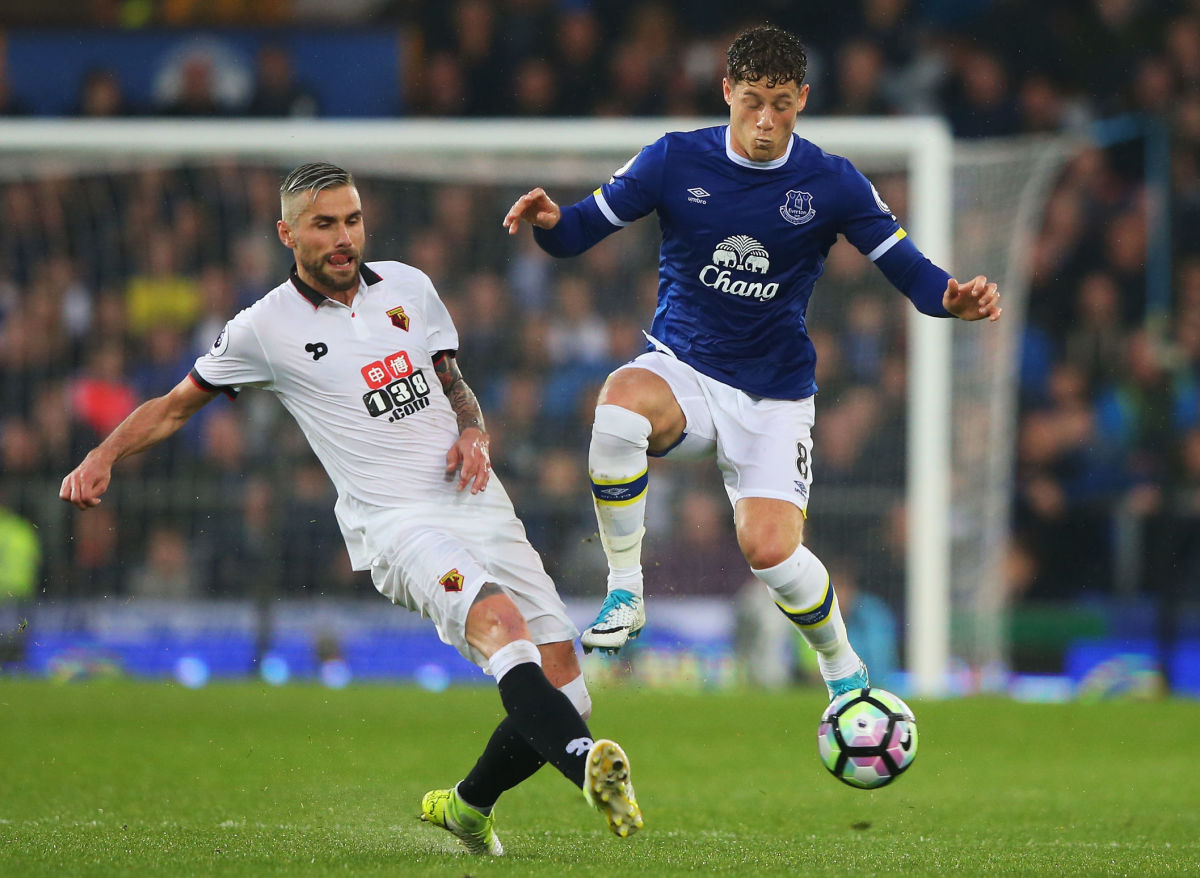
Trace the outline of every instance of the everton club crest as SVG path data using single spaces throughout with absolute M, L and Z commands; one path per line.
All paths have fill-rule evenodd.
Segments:
M 813 198 L 810 193 L 798 190 L 789 190 L 786 195 L 785 203 L 779 209 L 781 216 L 790 223 L 796 225 L 804 224 L 812 220 L 815 215 L 815 210 L 812 205 Z

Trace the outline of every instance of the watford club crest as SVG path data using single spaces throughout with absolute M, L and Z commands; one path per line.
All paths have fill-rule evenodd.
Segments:
M 398 306 L 386 312 L 390 318 L 393 325 L 405 331 L 409 331 L 410 319 L 405 313 L 403 307 Z
M 461 592 L 464 586 L 464 577 L 455 567 L 445 574 L 440 578 L 439 583 L 446 592 Z

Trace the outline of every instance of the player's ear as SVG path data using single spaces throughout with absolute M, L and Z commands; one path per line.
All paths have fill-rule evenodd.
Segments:
M 723 93 L 725 102 L 727 105 L 731 105 L 732 99 L 732 94 L 733 90 L 728 77 L 723 77 Z
M 802 85 L 799 89 L 796 107 L 798 113 L 804 110 L 809 95 L 810 85 L 806 83 Z
M 277 231 L 279 238 L 284 245 L 290 249 L 294 249 L 295 244 L 295 240 L 293 232 L 285 221 L 279 220 L 277 223 Z

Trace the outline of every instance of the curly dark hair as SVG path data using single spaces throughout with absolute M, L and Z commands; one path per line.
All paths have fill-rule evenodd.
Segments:
M 727 51 L 727 76 L 731 84 L 741 81 L 748 82 L 764 80 L 767 87 L 772 88 L 792 80 L 799 86 L 803 84 L 807 69 L 807 54 L 804 46 L 798 37 L 788 31 L 771 24 L 763 24 L 746 29 L 737 36 Z

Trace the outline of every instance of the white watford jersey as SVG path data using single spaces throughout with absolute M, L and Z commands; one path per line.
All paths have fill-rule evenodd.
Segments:
M 296 274 L 228 322 L 209 352 L 197 360 L 190 376 L 205 390 L 222 390 L 232 396 L 242 387 L 258 387 L 274 392 L 298 423 L 338 491 L 340 501 L 347 498 L 383 508 L 455 495 L 455 482 L 444 478 L 447 452 L 459 436 L 456 418 L 433 368 L 433 356 L 442 351 L 456 352 L 459 338 L 449 315 L 426 274 L 399 261 L 364 264 L 359 287 L 349 307 L 326 297 L 305 284 Z

